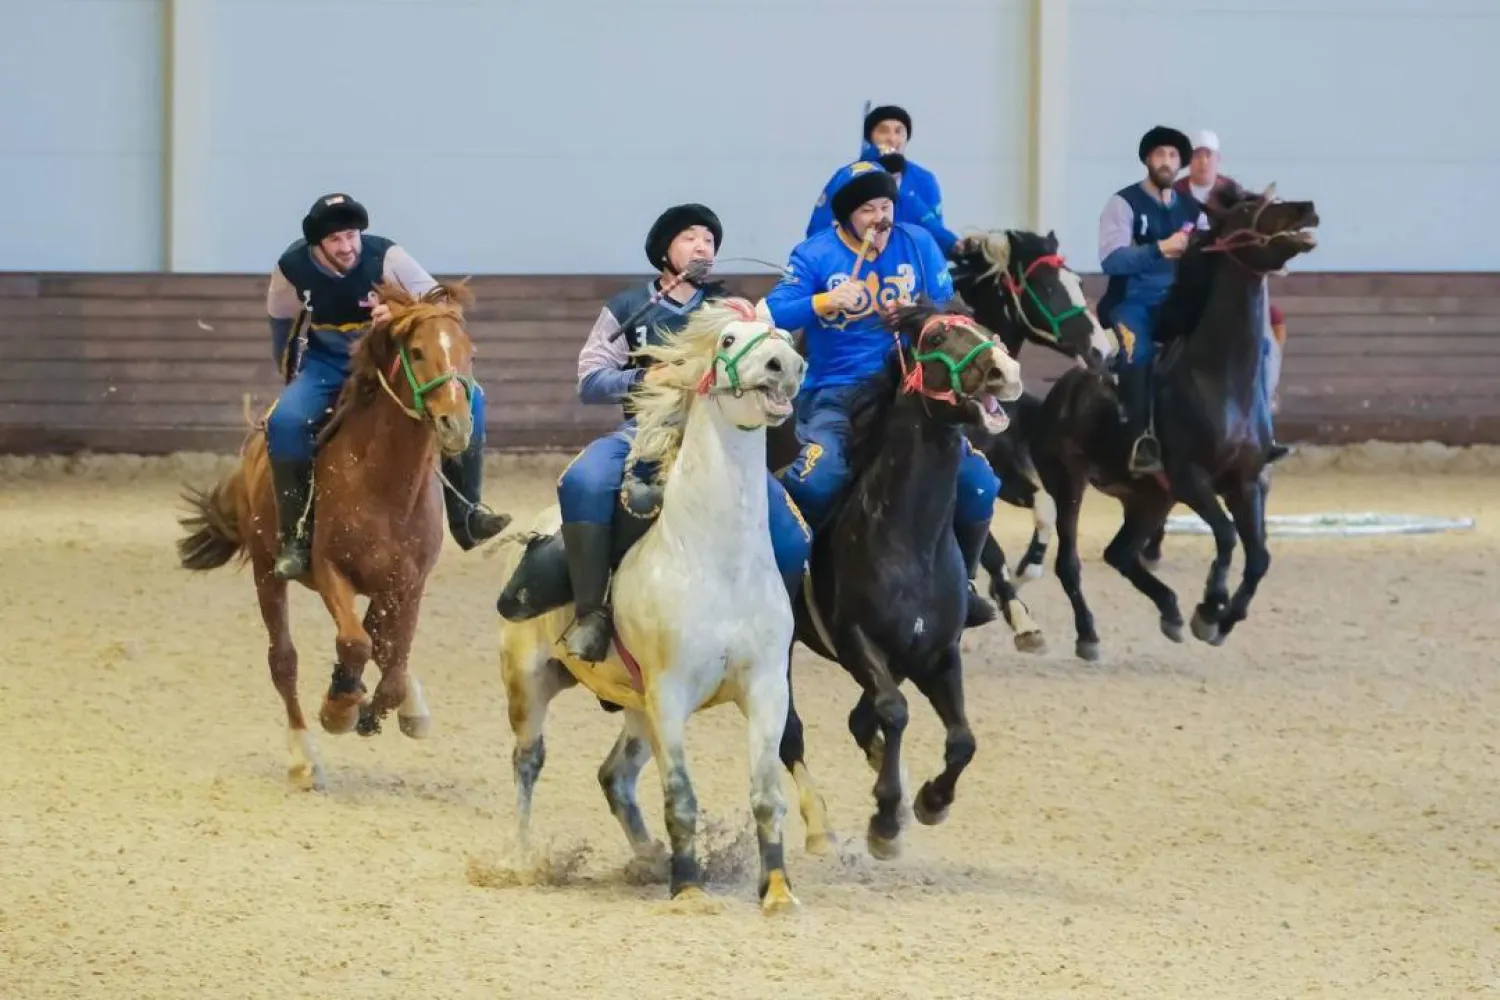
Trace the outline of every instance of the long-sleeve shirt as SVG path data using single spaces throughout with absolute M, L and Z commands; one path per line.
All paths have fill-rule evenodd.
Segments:
M 680 303 L 667 294 L 649 305 L 651 296 L 659 286 L 658 280 L 625 289 L 610 299 L 602 308 L 579 354 L 577 369 L 577 390 L 580 401 L 586 404 L 622 404 L 630 391 L 643 377 L 645 369 L 634 364 L 630 354 L 643 346 L 659 342 L 661 334 L 677 331 L 686 325 L 690 315 L 710 296 L 721 293 L 723 287 L 714 282 L 696 289 L 688 301 Z M 621 324 L 628 321 L 631 328 L 621 332 Z
M 947 228 L 944 220 L 941 189 L 934 173 L 908 158 L 899 178 L 899 193 L 895 208 L 895 221 L 915 224 L 928 231 L 934 239 L 945 256 L 958 241 L 958 235 Z M 830 188 L 842 172 L 842 168 L 831 176 L 815 205 L 806 229 L 806 236 L 810 237 L 834 224 Z M 862 146 L 860 158 L 873 161 L 879 158 L 879 150 L 867 140 Z

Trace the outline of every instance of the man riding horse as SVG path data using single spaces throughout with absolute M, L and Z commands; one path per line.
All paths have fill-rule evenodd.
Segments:
M 360 334 L 389 317 L 389 307 L 378 302 L 372 289 L 383 280 L 398 283 L 419 297 L 438 284 L 403 248 L 386 238 L 364 233 L 369 223 L 366 208 L 346 194 L 334 193 L 319 197 L 302 221 L 303 237 L 287 247 L 271 272 L 267 303 L 274 357 L 289 382 L 267 418 L 267 442 L 276 498 L 280 545 L 273 571 L 283 580 L 297 579 L 309 571 L 313 459 L 317 434 L 349 376 L 350 350 Z M 501 532 L 510 519 L 481 507 L 485 422 L 484 394 L 476 383 L 471 391 L 472 434 L 466 452 L 442 462 L 442 471 L 451 486 L 443 491 L 450 533 L 465 551 Z M 292 337 L 293 323 L 303 309 L 305 328 L 300 337 Z
M 863 137 L 859 159 L 878 161 L 896 180 L 899 193 L 896 203 L 895 221 L 915 224 L 928 231 L 945 255 L 949 255 L 959 239 L 958 235 L 947 228 L 943 219 L 941 190 L 934 173 L 905 156 L 912 129 L 912 119 L 904 108 L 893 105 L 883 105 L 870 110 L 863 121 Z M 826 184 L 809 219 L 806 236 L 811 237 L 833 225 L 835 221 L 830 201 L 835 183 L 844 175 L 840 169 Z
M 879 313 L 925 295 L 940 306 L 954 297 L 954 289 L 944 254 L 930 232 L 914 223 L 893 221 L 900 192 L 894 176 L 877 162 L 862 159 L 842 168 L 830 184 L 829 201 L 835 224 L 813 234 L 792 251 L 785 275 L 764 300 L 779 328 L 804 331 L 808 368 L 796 403 L 801 450 L 782 480 L 815 531 L 825 526 L 850 477 L 844 454 L 850 426 L 849 406 L 857 390 L 882 368 L 893 343 Z M 1000 482 L 985 459 L 965 441 L 953 527 L 971 580 L 967 627 L 993 621 L 996 610 L 974 590 L 972 583 L 991 521 Z
M 623 404 L 635 385 L 656 380 L 663 372 L 643 366 L 633 353 L 685 327 L 690 317 L 707 299 L 723 295 L 723 285 L 705 280 L 723 236 L 720 220 L 709 208 L 697 203 L 669 207 L 651 227 L 645 242 L 646 258 L 659 273 L 652 281 L 621 291 L 604 305 L 578 357 L 578 395 L 584 404 Z M 584 661 L 599 662 L 607 657 L 613 630 L 611 606 L 607 594 L 615 543 L 611 529 L 637 424 L 627 410 L 623 424 L 591 444 L 572 461 L 559 480 L 558 492 L 562 521 L 561 531 L 577 616 L 567 638 L 568 653 Z M 799 586 L 810 551 L 810 533 L 779 482 L 768 473 L 769 523 L 776 562 L 790 591 Z M 650 470 L 637 469 L 636 478 L 646 479 Z

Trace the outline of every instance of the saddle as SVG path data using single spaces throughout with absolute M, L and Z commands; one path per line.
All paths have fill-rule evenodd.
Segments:
M 497 609 L 502 618 L 515 622 L 525 621 L 556 609 L 572 601 L 573 597 L 564 544 L 560 530 L 549 535 L 537 535 L 527 540 L 525 551 L 516 569 L 497 600 Z M 630 548 L 641 539 L 660 514 L 664 488 L 657 484 L 628 478 L 622 487 L 611 524 L 612 544 L 610 570 L 616 570 Z

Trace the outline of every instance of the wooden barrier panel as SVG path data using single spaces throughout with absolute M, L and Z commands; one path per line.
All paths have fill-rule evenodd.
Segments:
M 0 451 L 16 453 L 231 451 L 246 433 L 246 412 L 261 414 L 279 392 L 264 312 L 264 275 L 102 274 L 10 274 L 0 276 Z M 1371 439 L 1500 444 L 1500 274 L 1311 274 L 1272 279 L 1272 297 L 1287 315 L 1288 338 L 1283 367 L 1278 433 L 1282 440 L 1340 444 Z M 476 373 L 488 392 L 488 444 L 498 450 L 574 450 L 618 422 L 618 408 L 581 406 L 575 392 L 577 352 L 605 299 L 642 278 L 615 276 L 481 276 L 470 281 L 478 300 L 469 325 L 478 347 Z M 1032 345 L 1020 357 L 1029 390 L 1040 392 L 1065 369 L 1061 358 Z M 766 294 L 775 277 L 730 277 L 731 290 L 753 297 Z M 1089 274 L 1084 283 L 1091 302 L 1103 294 L 1103 278 Z

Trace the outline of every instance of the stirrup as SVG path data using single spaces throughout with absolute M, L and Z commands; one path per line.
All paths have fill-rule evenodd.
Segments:
M 1129 468 L 1132 473 L 1139 474 L 1151 474 L 1162 470 L 1161 457 L 1159 443 L 1153 434 L 1148 431 L 1139 436 L 1133 444 L 1129 458 Z M 1142 462 L 1142 450 L 1154 449 L 1154 457 L 1148 465 Z
M 310 546 L 304 539 L 293 539 L 285 542 L 279 548 L 274 561 L 273 573 L 279 580 L 296 580 L 310 571 Z

